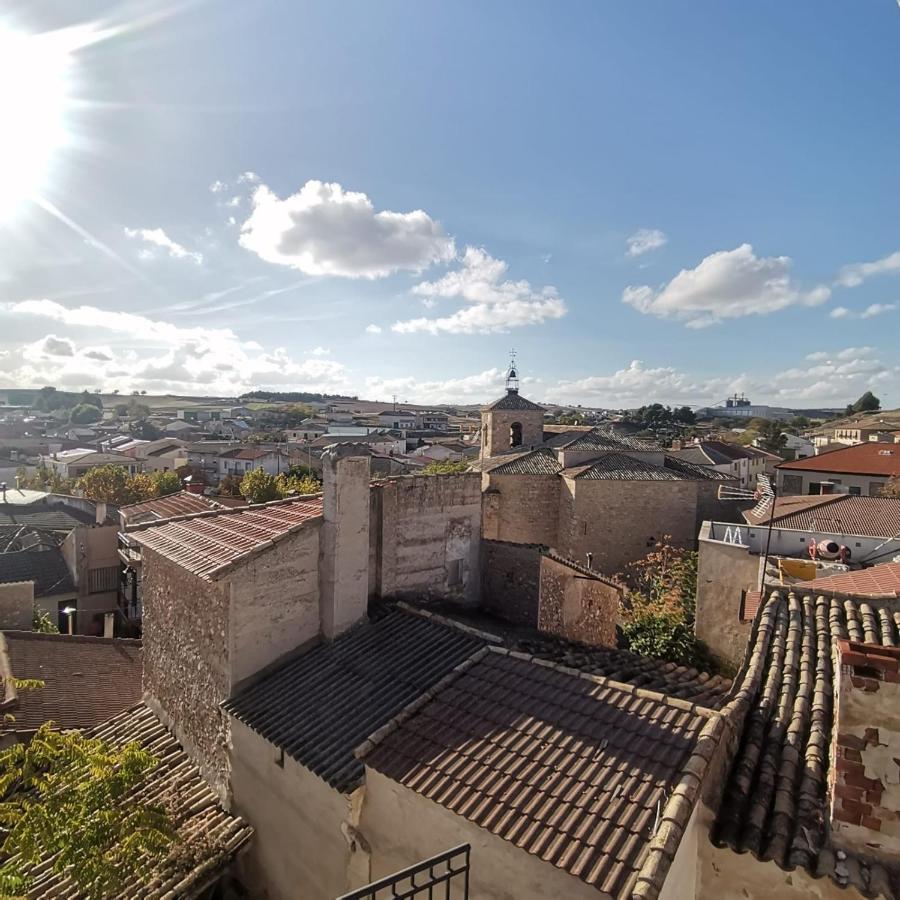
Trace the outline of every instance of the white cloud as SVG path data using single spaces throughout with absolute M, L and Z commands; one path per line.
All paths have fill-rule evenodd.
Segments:
M 243 198 L 239 195 L 235 195 L 226 201 L 225 205 L 228 207 L 235 208 L 240 206 Z
M 640 229 L 627 238 L 627 255 L 631 257 L 636 257 L 661 247 L 667 243 L 668 239 L 667 235 L 663 231 L 656 229 Z
M 869 319 L 893 311 L 897 308 L 896 304 L 873 303 L 858 313 L 851 310 L 845 307 L 835 307 L 830 313 L 830 318 L 841 319 L 851 318 L 858 319 Z
M 437 334 L 442 332 L 467 334 L 506 331 L 512 328 L 541 323 L 547 320 L 561 318 L 567 312 L 565 303 L 550 285 L 536 291 L 527 280 L 512 281 L 504 280 L 508 266 L 504 261 L 493 258 L 484 249 L 467 247 L 461 261 L 461 267 L 432 282 L 421 282 L 412 291 L 425 300 L 449 299 L 466 302 L 470 304 L 447 316 L 432 319 L 424 317 L 398 322 L 391 329 L 400 333 L 423 332 Z
M 366 326 L 365 331 L 370 334 L 378 334 L 382 333 L 382 328 L 378 325 L 373 323 Z
M 203 257 L 201 253 L 187 250 L 185 247 L 171 239 L 161 228 L 151 229 L 139 229 L 125 228 L 124 231 L 126 236 L 132 239 L 139 239 L 156 248 L 165 249 L 170 257 L 180 259 L 190 259 L 198 264 L 202 263 Z M 139 253 L 139 257 L 143 259 L 151 259 L 154 255 L 154 251 L 148 248 L 143 248 Z
M 455 244 L 439 224 L 421 210 L 399 213 L 385 210 L 376 212 L 370 199 L 364 193 L 344 191 L 340 184 L 310 180 L 297 193 L 282 199 L 263 184 L 252 195 L 252 212 L 241 228 L 240 244 L 266 261 L 295 268 L 308 274 L 375 279 L 400 271 L 420 272 L 433 263 L 452 260 L 455 255 Z
M 99 331 L 108 334 L 114 347 L 92 345 L 79 352 L 73 340 L 52 335 L 15 351 L 2 361 L 0 380 L 26 386 L 53 383 L 70 386 L 114 386 L 123 390 L 142 389 L 186 393 L 199 391 L 231 397 L 253 387 L 281 386 L 317 391 L 346 392 L 349 387 L 346 370 L 340 362 L 315 356 L 296 360 L 283 347 L 267 351 L 254 341 L 244 341 L 229 328 L 183 327 L 135 314 L 83 306 L 70 309 L 47 299 L 0 304 L 0 333 L 3 316 L 44 318 L 95 337 Z
M 310 351 L 310 355 L 320 357 L 327 356 L 331 353 L 330 349 L 322 346 L 317 346 Z
M 883 274 L 900 273 L 900 251 L 896 251 L 878 260 L 870 262 L 853 264 L 845 266 L 840 270 L 837 280 L 837 284 L 847 287 L 857 287 L 870 277 Z
M 429 404 L 434 403 L 480 402 L 494 399 L 503 393 L 506 372 L 500 369 L 493 368 L 474 375 L 437 381 L 424 381 L 412 377 L 398 378 L 383 378 L 371 377 L 366 379 L 366 397 L 389 397 L 396 394 L 404 402 Z
M 209 188 L 210 192 L 215 193 L 220 193 L 227 189 L 228 185 L 220 180 L 217 180 L 210 184 Z
M 596 404 L 616 407 L 637 406 L 652 402 L 660 402 L 658 398 L 665 398 L 665 402 L 701 402 L 707 387 L 672 367 L 647 367 L 641 360 L 633 360 L 626 368 L 618 370 L 609 375 L 597 375 L 571 381 L 563 381 L 550 393 L 553 399 L 560 398 L 561 402 L 573 402 L 571 398 L 591 398 Z
M 260 182 L 260 177 L 254 171 L 246 171 L 237 177 L 237 183 L 243 183 L 256 184 Z
M 720 251 L 707 256 L 696 268 L 683 270 L 669 282 L 657 289 L 646 285 L 626 287 L 621 300 L 643 313 L 684 321 L 688 327 L 704 327 L 731 318 L 768 314 L 793 305 L 815 306 L 825 302 L 830 295 L 830 290 L 822 285 L 803 293 L 790 278 L 791 259 L 787 257 L 756 257 L 751 245 L 746 243 L 730 251 Z

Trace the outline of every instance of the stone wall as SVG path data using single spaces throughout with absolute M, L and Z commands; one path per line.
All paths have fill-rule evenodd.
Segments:
M 34 598 L 34 581 L 0 584 L 0 630 L 31 630 L 33 622 Z M 56 615 L 55 610 L 50 620 L 56 623 Z
M 622 588 L 557 557 L 546 555 L 541 558 L 540 575 L 540 595 L 537 626 L 541 631 L 595 646 L 616 647 L 616 625 Z
M 836 686 L 837 702 L 832 754 L 834 765 L 831 775 L 832 785 L 831 826 L 833 841 L 854 851 L 882 858 L 893 864 L 900 853 L 900 648 L 857 643 L 841 639 L 838 644 L 840 667 Z
M 558 536 L 559 495 L 561 478 L 557 475 L 493 475 L 486 473 L 483 480 L 486 488 L 499 494 L 494 511 L 496 526 L 493 530 L 492 539 L 529 544 L 541 544 L 551 547 L 557 546 Z
M 563 478 L 567 485 L 561 487 L 559 542 L 555 548 L 566 557 L 583 564 L 589 551 L 593 556 L 593 568 L 606 575 L 617 575 L 630 563 L 642 558 L 665 536 L 669 536 L 674 546 L 696 548 L 696 517 L 697 483 L 693 481 L 659 481 L 570 479 Z M 571 501 L 574 511 L 565 529 L 567 506 Z M 568 499 L 566 487 L 573 491 L 573 502 Z
M 226 716 L 218 706 L 230 693 L 229 588 L 225 583 L 205 581 L 145 546 L 142 551 L 143 585 L 143 691 L 148 702 L 170 726 L 210 783 L 224 796 L 227 790 L 228 776 Z
M 508 621 L 536 628 L 538 620 L 540 596 L 541 565 L 544 548 L 539 545 L 483 540 L 481 555 L 481 602 L 484 609 Z
M 543 443 L 543 412 L 539 410 L 492 410 L 482 414 L 483 442 L 483 455 L 487 458 L 507 452 L 510 448 L 510 430 L 513 423 L 518 422 L 522 427 L 522 439 L 521 446 L 525 449 L 531 449 Z
M 744 656 L 751 629 L 751 622 L 741 622 L 741 605 L 744 592 L 758 590 L 762 557 L 749 552 L 747 546 L 716 541 L 709 538 L 709 523 L 705 523 L 700 533 L 698 563 L 695 630 L 698 637 L 705 642 L 715 657 L 729 668 L 737 670 Z
M 372 523 L 370 538 L 374 543 L 370 558 L 374 555 L 375 575 L 370 581 L 371 593 L 384 597 L 403 598 L 430 597 L 475 605 L 478 601 L 480 589 L 481 492 L 479 473 L 462 473 L 448 475 L 406 476 L 373 486 L 373 492 L 379 495 L 372 505 L 378 517 Z

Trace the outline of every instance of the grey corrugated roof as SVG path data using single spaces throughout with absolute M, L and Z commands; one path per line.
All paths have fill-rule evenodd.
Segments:
M 545 449 L 540 449 L 519 455 L 509 461 L 490 469 L 490 475 L 540 474 L 545 475 L 554 475 L 560 472 L 563 468 L 552 451 Z
M 0 525 L 26 525 L 37 528 L 68 531 L 82 524 L 93 524 L 95 520 L 94 516 L 82 511 L 58 504 L 37 503 L 26 505 L 0 504 Z
M 61 552 L 58 548 L 39 550 L 28 550 L 0 553 L 0 583 L 8 583 L 34 581 L 34 597 L 55 596 L 74 593 L 76 589 L 70 572 Z
M 665 467 L 686 476 L 699 480 L 722 481 L 733 481 L 734 477 L 728 473 L 721 472 L 708 466 L 697 464 L 678 457 L 671 456 L 667 454 L 664 458 L 665 462 Z
M 641 461 L 624 453 L 608 453 L 590 465 L 564 470 L 566 474 L 578 479 L 593 480 L 636 480 L 677 481 L 692 480 L 691 478 L 673 470 Z
M 363 775 L 363 764 L 354 757 L 354 750 L 371 734 L 484 645 L 482 641 L 458 629 L 395 609 L 378 621 L 364 623 L 333 642 L 324 643 L 284 665 L 224 704 L 225 710 L 335 788 L 346 793 L 356 787 Z
M 519 410 L 544 411 L 544 407 L 538 405 L 522 397 L 516 390 L 508 389 L 507 394 L 490 404 L 484 407 L 484 411 L 497 410 Z

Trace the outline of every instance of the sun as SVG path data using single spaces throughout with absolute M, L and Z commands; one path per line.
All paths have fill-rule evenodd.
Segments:
M 36 195 L 43 188 L 53 156 L 67 143 L 66 114 L 69 105 L 74 51 L 85 43 L 77 29 L 67 29 L 39 34 L 31 34 L 10 29 L 0 23 L 0 221 L 10 217 L 28 199 Z

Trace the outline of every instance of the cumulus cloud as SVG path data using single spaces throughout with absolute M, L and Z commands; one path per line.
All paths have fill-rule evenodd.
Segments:
M 178 259 L 189 259 L 197 264 L 201 264 L 203 260 L 202 253 L 190 251 L 180 244 L 171 239 L 161 228 L 151 229 L 144 228 L 140 229 L 124 228 L 124 234 L 131 239 L 138 239 L 151 246 L 142 248 L 139 254 L 143 259 L 151 259 L 155 254 L 154 248 L 165 250 L 170 257 Z
M 269 262 L 292 267 L 308 274 L 376 279 L 401 271 L 420 272 L 433 263 L 449 261 L 455 257 L 455 242 L 444 231 L 441 225 L 421 210 L 402 213 L 387 210 L 377 211 L 365 193 L 345 191 L 340 184 L 310 180 L 295 194 L 282 199 L 263 184 L 252 195 L 252 212 L 241 227 L 240 244 Z
M 841 319 L 869 319 L 893 311 L 897 308 L 896 304 L 873 303 L 864 309 L 858 312 L 853 311 L 845 307 L 835 307 L 830 313 L 830 318 Z
M 847 287 L 857 287 L 870 277 L 883 274 L 900 273 L 900 251 L 896 251 L 878 260 L 870 262 L 852 264 L 845 266 L 840 270 L 837 280 L 837 284 Z
M 637 257 L 663 246 L 667 243 L 668 239 L 667 235 L 663 231 L 656 229 L 640 229 L 627 238 L 627 255 L 631 257 Z
M 116 349 L 96 345 L 78 352 L 74 341 L 53 335 L 11 353 L 0 366 L 1 379 L 28 386 L 50 383 L 75 386 L 110 384 L 125 390 L 142 389 L 188 393 L 196 390 L 232 396 L 254 387 L 282 386 L 315 391 L 346 392 L 349 386 L 345 367 L 337 361 L 311 355 L 306 358 L 294 358 L 284 347 L 267 350 L 254 341 L 245 341 L 229 328 L 182 327 L 140 315 L 85 306 L 68 308 L 48 299 L 0 303 L 0 332 L 3 316 L 44 318 L 93 335 L 99 332 L 108 334 Z M 69 352 L 58 356 L 64 343 Z
M 504 370 L 493 368 L 473 375 L 437 381 L 424 381 L 412 377 L 402 378 L 385 378 L 371 377 L 366 379 L 366 395 L 373 397 L 386 397 L 394 395 L 402 397 L 405 402 L 420 403 L 452 403 L 461 401 L 480 402 L 495 398 L 503 393 L 506 374 Z
M 326 348 L 322 346 L 317 346 L 310 351 L 310 355 L 321 357 L 330 355 L 331 352 L 329 348 Z
M 663 396 L 666 402 L 698 402 L 698 396 L 702 399 L 707 389 L 706 385 L 671 367 L 647 367 L 641 360 L 633 360 L 629 365 L 608 375 L 595 375 L 571 381 L 561 381 L 551 394 L 555 398 L 592 398 L 600 404 L 619 407 L 655 402 Z
M 493 258 L 483 249 L 467 246 L 459 268 L 448 273 L 436 281 L 423 282 L 413 288 L 413 293 L 427 301 L 450 300 L 461 301 L 470 304 L 446 316 L 435 318 L 422 317 L 395 323 L 391 329 L 399 333 L 480 333 L 504 331 L 514 328 L 560 318 L 566 314 L 566 306 L 553 287 L 546 286 L 537 291 L 527 280 L 514 281 L 505 279 L 508 267 L 504 261 Z
M 378 325 L 373 323 L 366 326 L 365 331 L 370 334 L 380 334 L 382 331 L 382 327 Z
M 830 297 L 830 289 L 821 285 L 808 292 L 801 291 L 790 277 L 790 257 L 756 257 L 751 245 L 746 243 L 730 251 L 720 251 L 707 256 L 695 269 L 684 269 L 670 281 L 658 288 L 647 286 L 627 286 L 621 300 L 643 313 L 683 321 L 689 327 L 698 328 L 715 324 L 727 319 L 755 315 L 765 315 L 794 305 L 815 306 L 825 302 Z

